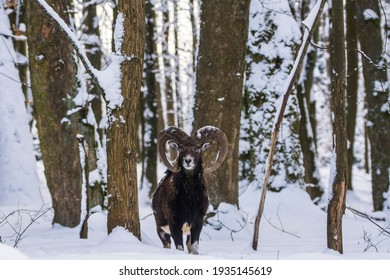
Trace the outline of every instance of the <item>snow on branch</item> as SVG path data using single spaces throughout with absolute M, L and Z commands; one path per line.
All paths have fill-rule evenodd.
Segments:
M 68 39 L 70 44 L 71 44 L 84 67 L 86 71 L 91 77 L 96 84 L 102 94 L 103 98 L 107 101 L 107 96 L 112 95 L 116 96 L 118 91 L 117 89 L 120 89 L 120 84 L 121 83 L 117 84 L 118 79 L 110 79 L 110 81 L 107 81 L 106 72 L 103 76 L 103 71 L 100 71 L 93 67 L 90 61 L 87 56 L 86 52 L 83 45 L 77 38 L 73 31 L 69 28 L 65 21 L 60 17 L 54 9 L 47 4 L 45 0 L 34 0 L 36 4 L 42 8 L 43 12 L 57 24 L 63 32 Z M 121 103 L 115 102 L 115 107 L 119 106 L 120 108 Z M 122 60 L 115 59 L 120 64 Z M 113 87 L 113 81 L 116 84 Z M 111 93 L 114 91 L 114 94 Z M 112 70 L 112 68 L 108 67 Z

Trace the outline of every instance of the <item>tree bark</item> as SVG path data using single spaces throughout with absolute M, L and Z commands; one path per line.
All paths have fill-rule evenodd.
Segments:
M 109 123 L 107 131 L 108 181 L 108 232 L 111 233 L 115 227 L 121 226 L 133 233 L 137 238 L 141 239 L 138 200 L 137 177 L 137 114 L 139 102 L 139 95 L 141 90 L 143 66 L 145 41 L 145 2 L 141 0 L 126 1 L 122 0 L 118 4 L 118 18 L 123 16 L 123 41 L 119 55 L 133 59 L 124 59 L 121 64 L 121 93 L 123 97 L 123 102 L 121 106 L 113 108 L 109 111 L 109 119 L 114 120 Z
M 238 148 L 244 72 L 245 68 L 245 56 L 249 17 L 249 0 L 240 0 L 238 1 L 202 1 L 200 41 L 196 79 L 196 91 L 194 113 L 195 119 L 193 127 L 194 131 L 206 125 L 214 125 L 224 131 L 228 139 L 228 153 L 225 161 L 218 170 L 205 176 L 210 183 L 210 191 L 211 203 L 216 207 L 222 201 L 238 205 Z M 206 156 L 205 162 L 210 162 L 211 158 Z
M 329 186 L 330 190 L 330 198 L 328 207 L 327 222 L 327 244 L 328 248 L 335 250 L 343 254 L 342 218 L 345 210 L 345 198 L 347 186 L 347 134 L 346 130 L 345 101 L 346 64 L 345 49 L 344 18 L 344 10 L 343 1 L 333 1 L 332 12 L 331 47 L 331 74 L 332 96 L 333 136 L 333 148 L 334 148 Z
M 80 222 L 81 181 L 82 183 L 79 150 L 76 138 L 79 118 L 77 112 L 69 116 L 67 112 L 74 107 L 72 98 L 77 94 L 77 81 L 76 77 L 77 69 L 72 48 L 64 34 L 46 15 L 34 1 L 27 1 L 27 24 L 31 81 L 38 130 L 48 187 L 51 195 L 54 212 L 53 222 L 69 227 L 76 227 Z M 55 1 L 47 1 L 64 20 L 69 23 L 69 16 L 66 12 L 70 7 L 73 1 L 67 0 Z
M 389 89 L 387 73 L 387 63 L 384 57 L 383 41 L 381 35 L 381 25 L 379 4 L 378 0 L 357 0 L 356 4 L 359 29 L 359 37 L 362 53 L 364 84 L 366 96 L 367 116 L 367 133 L 370 145 L 372 189 L 374 211 L 379 211 L 383 210 L 387 200 L 384 195 L 389 191 L 390 147 L 390 119 L 388 98 L 389 96 Z

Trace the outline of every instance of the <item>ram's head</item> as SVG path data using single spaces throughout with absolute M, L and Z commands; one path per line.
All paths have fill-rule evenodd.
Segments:
M 206 126 L 199 129 L 194 135 L 190 136 L 180 128 L 170 126 L 162 131 L 161 130 L 158 140 L 158 147 L 161 159 L 168 169 L 175 173 L 179 172 L 183 167 L 185 172 L 194 170 L 197 165 L 202 162 L 202 152 L 206 150 L 215 142 L 217 146 L 217 151 L 214 160 L 208 166 L 203 169 L 203 173 L 209 173 L 215 171 L 222 163 L 226 157 L 228 146 L 226 135 L 218 128 L 211 126 Z M 176 157 L 168 159 L 167 154 L 167 147 L 176 152 Z

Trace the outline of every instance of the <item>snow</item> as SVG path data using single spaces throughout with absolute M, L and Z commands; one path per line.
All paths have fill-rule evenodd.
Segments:
M 160 260 L 174 260 L 178 259 L 191 261 L 212 260 L 235 261 L 239 259 L 252 260 L 390 260 L 390 238 L 382 233 L 374 224 L 363 218 L 354 215 L 347 210 L 343 219 L 343 228 L 344 254 L 340 254 L 328 249 L 326 244 L 327 220 L 326 212 L 318 206 L 314 205 L 305 191 L 282 180 L 275 184 L 288 186 L 279 192 L 268 192 L 259 237 L 260 242 L 258 252 L 251 249 L 253 226 L 261 191 L 255 184 L 247 185 L 240 188 L 239 207 L 225 203 L 221 204 L 218 209 L 208 208 L 216 214 L 209 218 L 202 232 L 199 247 L 200 255 L 196 256 L 172 249 L 164 249 L 157 235 L 148 194 L 150 190 L 145 187 L 139 191 L 139 200 L 142 236 L 141 241 L 121 227 L 115 228 L 111 234 L 107 236 L 107 212 L 95 208 L 88 221 L 89 239 L 79 239 L 79 228 L 66 228 L 56 224 L 52 225 L 53 215 L 52 209 L 29 226 L 31 215 L 35 216 L 50 207 L 41 161 L 36 163 L 33 156 L 31 136 L 29 130 L 23 95 L 19 83 L 0 75 L 0 213 L 0 259 L 15 260 L 135 260 Z M 388 212 L 372 212 L 370 175 L 354 166 L 354 191 L 347 192 L 347 205 L 384 221 L 376 221 L 382 226 L 388 228 Z M 4 51 L 0 52 L 0 72 L 18 78 L 11 56 Z M 118 65 L 114 63 L 99 75 L 109 84 L 120 76 Z M 332 181 L 333 171 L 327 163 L 320 171 L 322 181 Z M 101 159 L 99 170 L 106 170 L 102 147 L 98 147 Z M 11 40 L 0 40 L 0 51 L 11 46 Z M 5 17 L 0 8 L 0 29 L 6 25 Z M 16 236 L 24 230 L 23 237 L 18 243 L 16 248 L 13 248 Z M 96 171 L 90 175 L 90 181 L 97 180 L 102 176 Z M 110 101 L 112 105 L 121 103 L 116 94 Z M 4 217 L 19 209 L 27 209 L 22 213 L 11 214 L 5 221 Z M 163 176 L 164 169 L 159 163 L 159 179 Z M 258 165 L 256 172 L 260 175 L 262 166 Z M 113 60 L 120 58 L 114 53 Z
M 363 11 L 363 14 L 364 18 L 366 21 L 371 20 L 378 20 L 379 18 L 378 14 L 373 10 L 371 9 L 367 9 Z
M 285 188 L 280 193 L 268 192 L 262 222 L 260 226 L 259 247 L 258 251 L 252 251 L 251 246 L 253 226 L 260 194 L 260 189 L 250 187 L 240 195 L 240 208 L 223 202 L 203 229 L 200 242 L 200 255 L 196 256 L 172 249 L 163 249 L 156 232 L 148 192 L 145 188 L 139 192 L 142 242 L 124 229 L 118 227 L 108 236 L 106 224 L 107 218 L 106 212 L 99 211 L 91 215 L 88 222 L 89 230 L 88 239 L 79 239 L 79 228 L 73 229 L 51 224 L 53 213 L 50 211 L 30 227 L 16 249 L 11 251 L 0 248 L 0 258 L 13 259 L 25 258 L 41 260 L 48 259 L 66 260 L 85 259 L 93 260 L 102 259 L 132 260 L 169 259 L 201 260 L 210 259 L 217 260 L 224 259 L 228 260 L 239 259 L 251 260 L 258 259 L 266 260 L 335 259 L 390 259 L 390 238 L 380 233 L 379 229 L 370 222 L 347 211 L 344 216 L 343 223 L 344 254 L 335 254 L 326 248 L 326 213 L 319 207 L 312 203 L 307 193 L 297 187 Z M 368 177 L 356 169 L 354 174 L 358 174 L 355 179 L 356 191 L 347 193 L 347 205 L 370 214 L 371 207 Z M 13 238 L 9 238 L 12 232 L 11 226 L 2 223 L 0 233 L 6 246 L 13 245 Z M 18 207 L 0 207 L 1 213 L 7 214 Z M 364 238 L 365 234 L 371 236 L 372 246 Z M 11 224 L 14 218 L 17 223 L 17 217 L 13 216 L 8 220 Z M 26 226 L 26 221 L 22 220 L 22 228 Z M 384 228 L 387 223 L 378 221 Z M 323 177 L 328 176 L 324 171 Z
M 0 205 L 3 206 L 9 205 L 23 207 L 28 204 L 38 205 L 42 204 L 42 199 L 38 190 L 40 185 L 38 178 L 33 150 L 32 140 L 28 123 L 28 117 L 25 105 L 25 101 L 20 82 L 18 72 L 14 62 L 15 56 L 12 40 L 1 36 L 0 45 L 0 133 Z M 10 26 L 6 12 L 0 7 L 0 26 L 5 29 Z

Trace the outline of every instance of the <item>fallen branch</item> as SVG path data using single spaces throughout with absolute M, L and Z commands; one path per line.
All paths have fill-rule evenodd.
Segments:
M 382 231 L 390 236 L 390 231 L 384 228 L 374 221 L 370 216 L 365 213 L 359 211 L 348 206 L 346 208 L 354 214 L 361 217 L 366 219 L 368 220 L 376 226 L 382 230 Z
M 14 233 L 9 237 L 13 237 L 16 236 L 14 240 L 14 244 L 13 247 L 17 248 L 17 246 L 21 241 L 24 237 L 24 235 L 28 229 L 29 229 L 32 224 L 37 223 L 35 222 L 53 208 L 51 207 L 50 207 L 43 211 L 41 210 L 35 211 L 37 210 L 32 210 L 22 209 L 16 210 L 12 212 L 5 216 L 4 217 L 0 222 L 0 227 L 4 222 L 4 224 L 8 224 L 12 229 Z M 19 215 L 20 224 L 18 228 L 12 225 L 12 223 L 8 220 L 12 215 L 17 214 Z M 26 227 L 22 228 L 21 222 L 22 218 L 21 218 L 20 214 L 26 214 L 30 217 L 30 221 Z M 30 212 L 36 212 L 36 216 L 32 216 Z M 1 241 L 1 243 L 5 242 L 6 241 Z
M 268 183 L 271 173 L 277 138 L 289 97 L 299 75 L 299 71 L 301 68 L 308 48 L 315 29 L 319 22 L 320 16 L 327 0 L 318 0 L 315 6 L 303 22 L 306 28 L 303 37 L 303 41 L 294 64 L 293 68 L 290 73 L 288 81 L 284 90 L 284 95 L 279 112 L 275 115 L 277 116 L 271 138 L 271 145 L 268 156 L 266 169 L 261 197 L 255 223 L 254 234 L 252 244 L 253 249 L 257 251 L 259 234 L 259 227 L 264 207 Z

